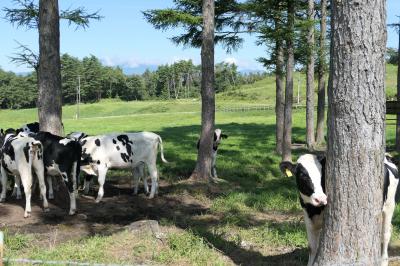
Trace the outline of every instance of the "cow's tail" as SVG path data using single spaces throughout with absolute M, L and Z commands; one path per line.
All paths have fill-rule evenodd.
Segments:
M 160 136 L 158 136 L 158 142 L 160 149 L 161 156 L 161 160 L 165 163 L 169 163 L 165 158 L 163 153 L 163 149 L 162 140 Z
M 43 156 L 43 154 L 42 145 L 40 141 L 35 140 L 35 141 L 32 142 L 30 146 L 31 150 L 31 152 L 29 152 L 29 166 L 31 170 L 32 168 L 32 166 L 35 155 L 36 156 L 39 158 Z

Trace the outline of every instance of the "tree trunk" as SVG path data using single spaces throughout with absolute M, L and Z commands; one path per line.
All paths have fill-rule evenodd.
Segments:
M 276 116 L 276 152 L 281 155 L 282 155 L 283 132 L 284 128 L 284 108 L 285 104 L 284 99 L 284 79 L 283 81 L 284 56 L 283 45 L 281 41 L 276 41 L 276 71 L 275 75 L 276 81 L 276 104 L 275 108 Z
M 397 79 L 397 101 L 400 101 L 400 31 L 398 34 L 399 36 L 398 53 Z M 397 153 L 398 152 L 400 152 L 400 116 L 398 113 L 396 116 L 396 142 L 395 144 Z M 400 26 L 398 26 L 399 31 L 400 30 Z
M 287 28 L 291 34 L 287 34 L 286 46 L 287 52 L 286 75 L 285 101 L 284 114 L 284 127 L 283 144 L 283 148 L 282 161 L 291 161 L 291 149 L 292 139 L 291 141 L 292 133 L 292 116 L 293 94 L 293 82 L 294 60 L 294 42 L 293 38 L 294 28 L 294 19 L 295 13 L 294 0 L 288 0 L 288 22 Z
M 381 245 L 381 227 L 382 217 L 381 212 L 383 201 L 383 165 L 385 146 L 385 92 L 384 88 L 385 74 L 386 26 L 386 8 L 384 0 L 368 1 L 350 1 L 332 0 L 332 32 L 330 64 L 330 79 L 329 83 L 327 169 L 326 189 L 329 200 L 324 217 L 324 224 L 315 265 L 380 265 Z
M 197 161 L 195 168 L 191 176 L 192 179 L 207 179 L 211 178 L 211 157 L 215 118 L 215 101 L 214 78 L 214 0 L 203 0 L 202 13 L 203 11 L 203 30 L 202 37 L 201 58 L 202 72 L 201 85 L 202 107 L 202 112 L 201 123 L 202 127 L 199 147 Z
M 61 82 L 60 59 L 60 42 L 58 1 L 52 0 L 39 0 L 39 59 L 38 78 L 39 90 L 38 109 L 40 128 L 41 131 L 47 131 L 57 135 L 62 135 L 62 103 Z
M 310 24 L 308 29 L 307 44 L 307 62 L 306 93 L 306 141 L 308 149 L 313 149 L 315 141 L 314 128 L 314 23 Z M 308 18 L 309 22 L 314 21 L 314 0 L 308 0 Z
M 325 112 L 325 87 L 326 59 L 325 44 L 326 28 L 327 6 L 327 0 L 321 0 L 321 11 L 320 30 L 319 47 L 319 51 L 318 58 L 319 56 L 318 73 L 318 92 L 317 115 L 317 119 L 316 140 L 316 144 L 321 144 L 324 139 Z

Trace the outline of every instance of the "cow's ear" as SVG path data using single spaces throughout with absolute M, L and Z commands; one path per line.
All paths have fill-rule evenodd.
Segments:
M 228 138 L 228 135 L 224 134 L 221 134 L 221 138 L 224 139 Z
M 1 127 L 0 131 L 0 135 L 4 135 L 4 131 Z
M 293 176 L 295 171 L 296 165 L 291 163 L 292 162 L 286 161 L 282 161 L 279 166 L 281 171 L 288 177 L 292 177 Z
M 322 154 L 318 155 L 317 156 L 317 160 L 322 164 L 320 165 L 324 165 L 326 162 L 326 156 Z

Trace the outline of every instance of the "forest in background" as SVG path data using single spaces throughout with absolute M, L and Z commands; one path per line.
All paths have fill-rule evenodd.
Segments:
M 72 104 L 76 102 L 77 90 L 80 82 L 81 101 L 85 103 L 97 102 L 105 98 L 119 98 L 126 101 L 137 100 L 198 98 L 200 94 L 201 70 L 200 65 L 196 65 L 190 60 L 182 60 L 172 64 L 160 65 L 155 71 L 147 70 L 142 74 L 125 75 L 120 67 L 104 66 L 98 58 L 92 55 L 81 60 L 68 54 L 63 54 L 61 58 L 62 92 L 63 104 Z M 38 96 L 36 71 L 26 75 L 19 75 L 12 72 L 7 72 L 0 69 L 0 109 L 18 109 L 35 107 Z M 235 64 L 221 62 L 215 66 L 215 86 L 216 92 L 225 92 L 244 84 L 250 84 L 265 77 L 265 73 L 240 73 Z

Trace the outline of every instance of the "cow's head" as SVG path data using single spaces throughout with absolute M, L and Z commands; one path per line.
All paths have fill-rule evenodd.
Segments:
M 305 204 L 310 204 L 317 207 L 319 206 L 323 206 L 327 204 L 327 197 L 325 193 L 325 164 L 326 160 L 324 156 L 320 158 L 315 155 L 310 154 L 306 154 L 299 157 L 296 164 L 286 161 L 280 163 L 280 168 L 283 173 L 288 177 L 295 176 L 298 190 L 301 198 Z
M 73 133 L 69 133 L 66 137 L 74 140 L 79 142 L 84 138 L 88 136 L 88 135 L 82 132 L 71 132 Z
M 228 138 L 228 135 L 222 133 L 222 130 L 218 128 L 219 129 L 215 129 L 214 133 L 214 137 L 213 141 L 218 145 L 221 141 L 223 139 Z

